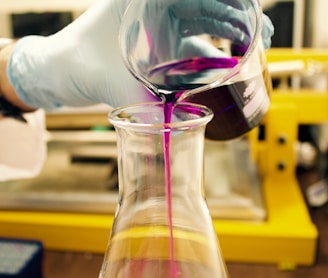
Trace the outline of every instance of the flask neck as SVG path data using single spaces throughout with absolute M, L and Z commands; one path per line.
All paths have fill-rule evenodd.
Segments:
M 200 126 L 195 129 L 175 132 L 168 132 L 165 134 L 151 134 L 126 131 L 127 130 L 117 130 L 120 149 L 118 157 L 119 185 L 119 193 L 122 198 L 134 195 L 139 201 L 149 198 L 155 198 L 166 196 L 165 183 L 170 182 L 172 193 L 172 198 L 183 198 L 190 195 L 194 197 L 203 195 L 202 187 L 203 183 L 203 156 L 204 134 L 204 127 Z M 166 161 L 165 151 L 169 146 L 169 161 Z M 169 177 L 168 177 L 166 168 L 169 168 Z

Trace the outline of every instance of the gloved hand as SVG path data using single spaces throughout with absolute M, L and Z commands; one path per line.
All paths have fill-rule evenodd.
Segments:
M 57 33 L 48 37 L 36 36 L 28 36 L 20 39 L 14 49 L 8 64 L 7 71 L 9 79 L 21 99 L 31 107 L 43 108 L 49 111 L 62 106 L 80 106 L 98 103 L 108 103 L 114 106 L 142 101 L 151 96 L 131 75 L 122 62 L 118 45 L 118 31 L 121 17 L 130 0 L 99 0 L 84 13 L 72 23 Z
M 269 17 L 266 15 L 262 13 L 262 39 L 264 46 L 265 49 L 268 49 L 271 45 L 271 38 L 274 33 L 274 27 Z M 234 0 L 220 0 L 220 2 L 224 3 L 228 6 L 230 6 L 236 9 L 238 9 L 234 11 L 236 12 L 233 18 L 238 19 L 231 22 L 236 22 L 232 24 L 238 27 L 238 22 L 240 22 L 241 21 L 243 17 L 239 17 L 239 15 L 240 11 L 244 12 L 248 9 L 247 8 L 244 1 Z M 241 26 L 245 26 L 245 23 L 241 23 L 240 27 Z M 233 13 L 232 11 L 228 11 L 226 12 Z
M 76 20 L 58 33 L 47 37 L 37 36 L 29 36 L 19 40 L 13 51 L 7 67 L 7 71 L 10 82 L 23 102 L 32 107 L 41 108 L 52 110 L 62 106 L 80 106 L 103 102 L 116 106 L 155 99 L 127 70 L 121 58 L 118 42 L 118 34 L 121 18 L 130 0 L 99 0 Z M 194 4 L 188 10 L 192 15 L 199 6 Z M 188 0 L 192 3 L 199 3 L 199 0 Z M 149 4 L 155 4 L 155 2 L 151 0 Z M 210 24 L 207 28 L 214 28 Z M 271 36 L 269 31 L 267 39 Z
M 237 45 L 246 51 L 254 35 L 256 27 L 255 24 L 256 17 L 250 1 L 224 0 L 166 0 L 165 2 L 157 0 L 137 0 L 132 1 L 122 21 L 121 44 L 127 50 L 123 54 L 133 67 L 142 67 L 141 59 L 139 64 L 132 64 L 140 57 L 146 57 L 148 66 L 153 67 L 159 64 L 180 59 L 193 57 L 195 52 L 202 56 L 222 56 L 222 52 L 214 51 L 209 43 L 204 48 L 204 42 L 201 50 L 195 40 L 189 40 L 192 36 L 205 34 L 229 40 L 232 44 Z M 269 47 L 271 43 L 271 37 L 273 33 L 273 27 L 269 18 L 263 15 L 263 38 L 265 47 Z M 148 48 L 149 50 L 149 57 L 146 56 Z M 129 61 L 129 55 L 133 58 Z M 148 43 L 144 43 L 146 39 Z M 185 52 L 187 48 L 187 55 Z

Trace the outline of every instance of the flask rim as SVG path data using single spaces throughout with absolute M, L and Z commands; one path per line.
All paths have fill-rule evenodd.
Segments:
M 122 106 L 115 108 L 108 113 L 108 120 L 114 127 L 131 128 L 129 129 L 140 130 L 147 129 L 168 131 L 188 129 L 203 125 L 205 126 L 213 117 L 213 113 L 211 109 L 203 105 L 188 102 L 184 102 L 173 104 L 173 115 L 177 112 L 183 113 L 185 112 L 186 117 L 173 120 L 171 123 L 164 123 L 164 116 L 161 122 L 158 118 L 158 122 L 151 122 L 150 119 L 144 116 L 151 113 L 156 113 L 159 115 L 164 115 L 164 108 L 165 104 L 162 102 L 145 102 L 141 103 Z M 134 113 L 135 115 L 142 114 L 144 121 L 139 121 L 143 119 L 132 117 Z M 158 113 L 162 110 L 162 114 Z

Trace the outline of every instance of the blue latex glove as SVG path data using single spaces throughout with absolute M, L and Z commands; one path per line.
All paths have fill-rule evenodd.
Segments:
M 136 34 L 145 27 L 144 35 L 148 41 L 148 46 L 151 50 L 148 63 L 150 67 L 163 63 L 177 59 L 189 58 L 191 55 L 185 53 L 186 48 L 188 53 L 199 52 L 200 48 L 194 39 L 190 40 L 192 36 L 206 34 L 230 40 L 234 44 L 246 51 L 251 41 L 251 36 L 253 36 L 254 30 L 250 21 L 255 19 L 254 9 L 252 11 L 250 2 L 237 0 L 222 0 L 218 1 L 214 0 L 168 0 L 164 1 L 152 0 L 136 0 L 131 2 L 130 6 L 125 16 L 127 23 L 123 28 L 130 28 L 127 32 L 127 56 L 132 53 L 134 48 L 140 46 L 140 39 Z M 273 33 L 273 27 L 271 21 L 267 16 L 263 15 L 262 39 L 264 43 L 264 47 L 267 48 L 271 45 L 271 37 Z M 207 47 L 203 45 L 199 56 L 212 56 L 219 57 L 223 54 L 217 51 L 213 56 L 213 50 L 208 43 Z M 147 47 L 144 43 L 139 49 L 145 48 Z M 138 49 L 135 55 L 139 56 Z
M 150 93 L 146 92 L 142 85 L 129 73 L 121 59 L 118 43 L 118 32 L 121 18 L 130 0 L 99 0 L 74 22 L 59 32 L 49 37 L 35 36 L 29 36 L 21 39 L 15 47 L 8 64 L 7 73 L 10 81 L 22 101 L 32 107 L 39 107 L 48 110 L 52 110 L 62 106 L 80 106 L 98 103 L 107 103 L 113 106 L 117 106 L 149 100 L 154 98 Z M 191 4 L 200 0 L 189 0 Z M 197 4 L 190 7 L 198 9 Z M 267 39 L 271 36 L 269 31 Z M 157 3 L 152 0 L 150 3 Z M 192 13 L 192 8 L 188 9 Z
M 107 103 L 114 106 L 143 101 L 152 97 L 130 74 L 121 60 L 118 44 L 118 31 L 120 23 L 120 19 L 130 0 L 99 0 L 71 24 L 54 35 L 46 37 L 38 36 L 27 36 L 18 41 L 14 49 L 8 64 L 7 71 L 9 79 L 21 99 L 30 106 L 43 108 L 49 111 L 62 106 L 81 106 L 99 103 Z
M 271 45 L 271 37 L 273 36 L 274 32 L 274 27 L 269 17 L 266 15 L 262 13 L 262 39 L 264 46 L 265 49 L 268 49 Z M 220 0 L 220 2 L 224 3 L 228 6 L 230 6 L 235 9 L 236 13 L 234 16 L 237 20 L 232 21 L 235 26 L 245 26 L 245 23 L 241 23 L 241 25 L 239 25 L 239 23 L 242 19 L 244 17 L 237 15 L 241 12 L 240 11 L 244 12 L 245 10 L 245 2 L 238 0 Z M 228 11 L 229 13 L 233 13 L 232 11 Z

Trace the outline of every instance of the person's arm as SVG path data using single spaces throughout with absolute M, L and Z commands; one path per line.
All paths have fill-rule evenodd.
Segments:
M 14 88 L 13 87 L 10 83 L 8 79 L 6 70 L 8 61 L 15 43 L 15 42 L 12 43 L 0 49 L 0 97 L 4 98 L 7 101 L 14 106 L 15 106 L 25 112 L 28 112 L 36 110 L 35 109 L 27 105 L 23 102 L 21 100 L 17 95 Z

